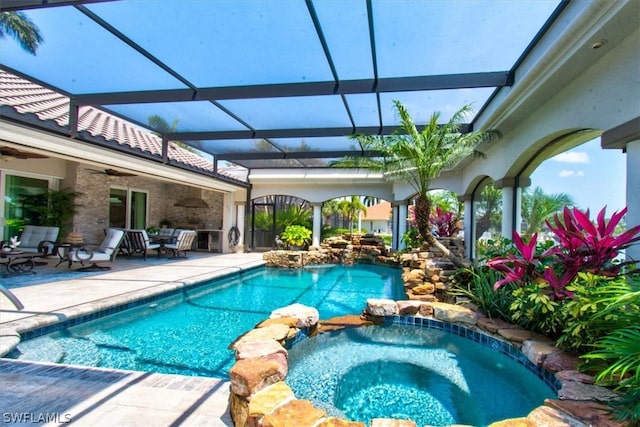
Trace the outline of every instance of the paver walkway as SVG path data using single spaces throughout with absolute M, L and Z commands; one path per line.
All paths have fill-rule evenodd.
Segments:
M 69 424 L 83 426 L 232 426 L 228 411 L 229 385 L 227 381 L 212 378 L 194 377 L 40 363 L 0 359 L 0 425 L 62 425 Z M 150 265 L 115 263 L 113 270 L 96 276 L 21 287 L 12 290 L 26 308 L 18 313 L 4 296 L 0 294 L 0 340 L 4 341 L 3 349 L 15 337 L 15 330 L 30 329 L 67 317 L 102 309 L 108 306 L 159 293 L 185 285 L 199 282 L 263 264 L 261 253 L 195 256 L 187 260 Z

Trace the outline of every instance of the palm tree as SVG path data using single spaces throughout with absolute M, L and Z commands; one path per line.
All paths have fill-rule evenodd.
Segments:
M 20 45 L 24 50 L 34 55 L 36 54 L 36 50 L 43 41 L 43 38 L 37 26 L 22 12 L 2 12 L 0 15 L 0 39 L 4 39 L 7 35 L 11 35 Z
M 489 184 L 482 189 L 480 197 L 477 203 L 477 213 L 476 234 L 475 238 L 478 239 L 485 232 L 494 227 L 499 228 L 502 216 L 502 189 L 496 189 L 493 184 Z
M 527 224 L 527 233 L 532 234 L 539 231 L 546 220 L 550 218 L 553 214 L 562 210 L 564 206 L 573 207 L 575 203 L 571 196 L 566 193 L 545 194 L 542 188 L 536 187 L 532 193 L 525 191 L 523 195 L 522 208 L 522 215 L 524 220 Z
M 380 160 L 372 159 L 368 166 L 385 173 L 389 178 L 403 180 L 409 183 L 416 192 L 415 205 L 415 214 L 418 231 L 428 244 L 437 247 L 459 266 L 464 263 L 435 239 L 431 232 L 430 216 L 431 202 L 428 193 L 432 182 L 445 170 L 454 166 L 465 157 L 472 155 L 482 155 L 475 149 L 479 143 L 497 136 L 497 132 L 487 132 L 477 131 L 464 134 L 459 131 L 465 115 L 471 112 L 471 105 L 466 105 L 456 112 L 446 124 L 439 125 L 440 112 L 434 112 L 423 130 L 419 131 L 407 110 L 398 100 L 393 102 L 401 120 L 400 127 L 401 131 L 388 136 L 368 135 L 358 135 L 354 136 L 365 149 L 381 152 Z

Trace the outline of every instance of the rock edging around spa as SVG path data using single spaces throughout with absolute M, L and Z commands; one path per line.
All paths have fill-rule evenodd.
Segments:
M 608 406 L 599 402 L 608 402 L 618 397 L 610 390 L 593 384 L 593 378 L 577 371 L 578 359 L 561 351 L 550 340 L 503 321 L 489 319 L 467 308 L 444 303 L 417 301 L 396 301 L 384 299 L 370 299 L 362 316 L 352 315 L 320 321 L 317 309 L 299 304 L 294 304 L 274 311 L 269 318 L 237 339 L 230 347 L 236 351 L 236 362 L 230 371 L 231 388 L 230 399 L 230 411 L 235 427 L 282 427 L 286 426 L 307 427 L 327 427 L 332 426 L 365 427 L 364 422 L 328 417 L 325 411 L 314 407 L 310 401 L 297 399 L 286 381 L 288 369 L 286 344 L 325 332 L 348 327 L 368 326 L 395 319 L 405 324 L 413 324 L 423 320 L 432 319 L 453 327 L 460 325 L 491 337 L 507 342 L 521 350 L 531 363 L 554 374 L 558 386 L 558 399 L 548 399 L 525 417 L 494 422 L 490 427 L 520 426 L 566 426 L 577 427 L 595 425 L 609 427 L 624 425 L 612 420 L 607 413 Z M 368 427 L 416 427 L 416 423 L 409 420 L 373 419 Z

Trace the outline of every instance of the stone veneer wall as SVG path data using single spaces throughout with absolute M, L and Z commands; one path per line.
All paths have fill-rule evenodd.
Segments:
M 315 426 L 319 427 L 340 426 L 366 427 L 364 423 L 328 417 L 325 411 L 314 407 L 310 401 L 297 399 L 285 381 L 288 369 L 286 344 L 288 340 L 304 338 L 322 332 L 346 327 L 365 326 L 391 319 L 401 324 L 428 326 L 434 321 L 446 331 L 469 330 L 478 337 L 478 342 L 490 339 L 505 343 L 508 353 L 512 347 L 520 350 L 530 363 L 547 371 L 546 378 L 558 386 L 558 399 L 549 399 L 525 417 L 494 422 L 489 427 L 522 426 L 622 426 L 610 418 L 607 406 L 597 402 L 607 402 L 617 398 L 616 394 L 608 389 L 593 385 L 593 378 L 577 371 L 578 359 L 561 351 L 548 339 L 502 321 L 496 321 L 485 317 L 468 308 L 439 302 L 419 301 L 368 300 L 364 317 L 346 316 L 319 322 L 317 310 L 297 304 L 274 311 L 270 318 L 236 340 L 232 347 L 236 352 L 236 363 L 230 371 L 231 385 L 230 404 L 232 418 L 236 427 Z M 416 427 L 416 423 L 410 420 L 373 419 L 369 427 Z
M 114 177 L 99 173 L 95 173 L 92 169 L 78 166 L 63 180 L 63 186 L 83 194 L 76 201 L 82 206 L 74 218 L 73 226 L 75 230 L 83 234 L 85 242 L 101 242 L 104 236 L 104 228 L 108 226 L 109 220 L 109 195 L 111 186 L 115 186 L 148 192 L 148 226 L 153 225 L 158 226 L 160 221 L 164 219 L 171 221 L 173 227 L 184 226 L 191 228 L 209 228 L 218 229 L 222 225 L 224 197 L 223 193 L 203 190 L 201 196 L 208 204 L 210 208 L 188 208 L 172 206 L 176 201 L 191 194 L 188 187 L 177 183 L 170 183 L 138 176 L 126 177 Z M 59 236 L 62 241 L 67 236 Z

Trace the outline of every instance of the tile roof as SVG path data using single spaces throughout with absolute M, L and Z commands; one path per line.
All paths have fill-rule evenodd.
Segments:
M 366 213 L 361 220 L 389 220 L 391 217 L 392 207 L 390 202 L 383 202 L 366 208 Z
M 66 96 L 10 73 L 4 70 L 0 70 L 0 105 L 6 105 L 11 107 L 20 114 L 33 114 L 41 121 L 54 121 L 58 126 L 67 128 L 69 121 L 70 98 Z M 85 131 L 95 137 L 101 137 L 108 141 L 112 141 L 120 145 L 136 149 L 154 156 L 162 156 L 162 139 L 149 131 L 114 115 L 92 106 L 80 106 L 78 113 L 78 132 Z M 214 164 L 208 159 L 170 142 L 168 152 L 168 159 L 212 173 Z M 218 168 L 219 173 L 233 179 L 240 178 L 237 174 L 226 173 L 225 168 Z

